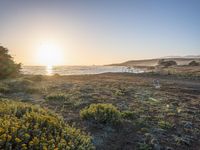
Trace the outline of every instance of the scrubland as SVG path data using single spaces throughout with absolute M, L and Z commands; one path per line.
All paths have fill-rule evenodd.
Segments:
M 108 73 L 96 75 L 62 76 L 36 76 L 26 75 L 13 79 L 5 79 L 0 81 L 0 145 L 1 149 L 81 149 L 115 150 L 119 149 L 130 150 L 134 149 L 145 150 L 149 150 L 153 149 L 160 150 L 182 150 L 186 149 L 197 150 L 200 146 L 200 107 L 199 103 L 200 99 L 200 78 L 197 76 L 194 77 L 189 74 L 183 75 L 170 73 L 166 74 L 151 72 L 142 74 L 122 73 Z

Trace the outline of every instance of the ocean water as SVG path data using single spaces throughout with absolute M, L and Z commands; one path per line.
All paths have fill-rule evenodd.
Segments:
M 22 71 L 23 74 L 41 75 L 52 75 L 56 74 L 65 75 L 76 75 L 93 74 L 97 74 L 109 72 L 127 72 L 136 73 L 140 73 L 144 72 L 143 70 L 134 68 L 129 68 L 121 66 L 57 66 L 53 67 L 49 66 L 23 66 L 21 71 Z

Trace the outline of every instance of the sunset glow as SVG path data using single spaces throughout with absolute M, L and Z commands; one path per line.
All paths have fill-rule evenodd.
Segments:
M 44 65 L 50 68 L 50 67 L 58 65 L 61 65 L 63 61 L 63 54 L 61 49 L 56 45 L 49 43 L 45 43 L 41 45 L 40 45 L 39 49 L 38 47 L 36 62 L 37 60 L 39 64 Z
M 35 66 L 42 65 L 103 65 L 123 62 L 130 60 L 150 59 L 168 56 L 177 56 L 200 55 L 200 29 L 199 31 L 200 21 L 199 17 L 200 11 L 200 1 L 197 0 L 192 2 L 179 0 L 164 1 L 154 0 L 150 1 L 146 0 L 142 1 L 138 0 L 117 1 L 81 1 L 49 0 L 33 1 L 17 0 L 13 1 L 9 0 L 0 0 L 0 17 L 1 21 L 0 40 L 0 44 L 4 46 L 10 50 L 10 54 L 14 56 L 15 61 L 24 65 L 33 65 Z
M 50 150 L 93 150 L 98 149 L 111 150 L 115 149 L 128 150 L 154 149 L 159 150 L 200 150 L 200 48 L 200 0 L 86 0 L 0 0 L 0 133 L 0 150 L 35 150 L 39 149 Z

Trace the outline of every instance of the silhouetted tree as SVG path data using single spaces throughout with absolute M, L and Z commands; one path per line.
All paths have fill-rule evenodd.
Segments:
M 9 77 L 13 77 L 17 76 L 20 72 L 21 64 L 16 64 L 13 59 L 11 55 L 9 54 L 8 53 L 8 49 L 2 46 L 0 46 L 0 79 Z

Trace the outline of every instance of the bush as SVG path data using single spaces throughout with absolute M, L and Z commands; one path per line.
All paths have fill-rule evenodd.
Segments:
M 5 81 L 1 83 L 5 83 L 4 84 L 7 88 L 8 86 L 9 92 L 16 92 L 14 93 L 19 92 L 34 93 L 39 92 L 39 89 L 35 87 L 35 83 L 33 81 L 23 78 L 14 78 L 16 79 L 3 80 Z
M 123 111 L 121 114 L 122 118 L 125 119 L 132 120 L 137 118 L 136 114 L 134 113 L 136 112 L 128 111 Z
M 17 64 L 14 62 L 12 57 L 10 57 L 12 56 L 8 54 L 8 50 L 2 46 L 0 46 L 0 79 L 2 79 L 8 77 L 14 77 L 18 75 L 20 71 L 21 65 L 22 64 Z
M 61 93 L 59 94 L 52 94 L 45 97 L 47 98 L 44 98 L 48 101 L 53 102 L 55 101 L 56 103 L 56 101 L 63 102 L 67 100 L 68 99 L 67 95 Z
M 29 75 L 31 76 L 27 76 L 26 78 L 32 81 L 40 82 L 45 79 L 44 78 L 42 75 Z
M 163 59 L 162 59 L 158 61 L 158 65 L 160 66 L 167 67 L 177 65 L 176 61 L 171 61 L 173 60 L 166 61 Z
M 6 81 L 7 85 L 8 85 L 13 88 L 20 88 L 18 87 L 23 88 L 27 88 L 29 86 L 33 86 L 34 84 L 34 82 L 30 80 L 22 78 L 18 78 L 9 80 Z
M 191 61 L 188 65 L 191 66 L 199 66 L 200 64 L 200 63 L 199 63 L 195 61 Z
M 91 138 L 87 135 L 79 130 L 69 126 L 64 123 L 62 119 L 47 110 L 28 104 L 20 102 L 17 102 L 5 100 L 0 99 L 0 149 L 26 150 L 27 149 L 31 150 L 36 149 L 51 150 L 56 149 L 61 150 L 65 149 L 76 150 L 81 150 L 86 149 L 90 150 L 94 148 L 91 142 Z
M 120 122 L 121 116 L 120 112 L 118 111 L 116 107 L 111 104 L 92 104 L 87 108 L 85 108 L 80 111 L 80 115 L 82 119 L 95 121 L 96 122 L 106 124 L 115 124 L 119 122 Z
M 10 90 L 8 86 L 8 85 L 1 83 L 0 84 L 0 93 L 6 94 L 10 92 Z
M 164 120 L 160 121 L 159 120 L 158 124 L 160 128 L 165 129 L 169 129 L 173 127 L 173 124 L 169 123 L 171 122 L 163 121 Z

